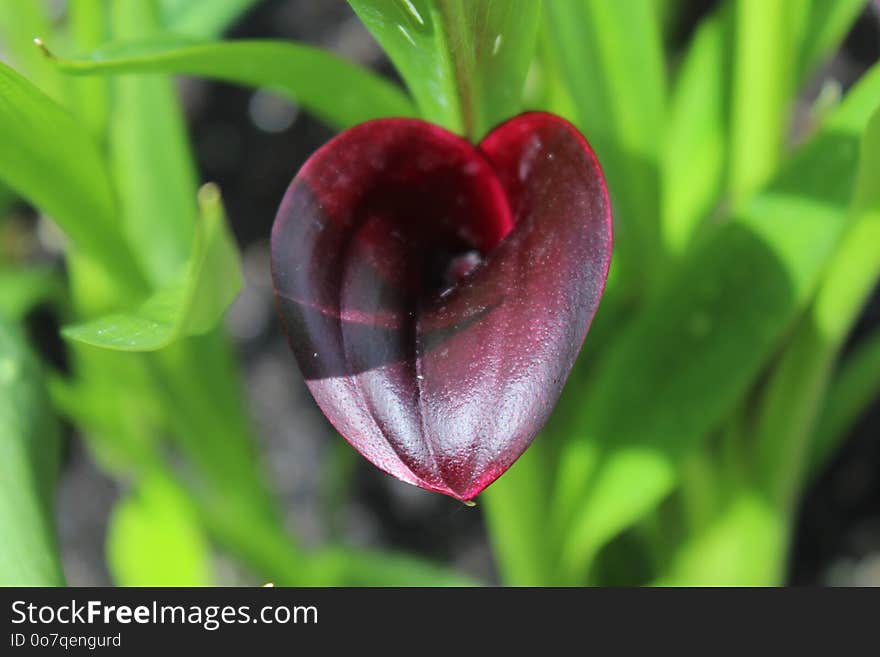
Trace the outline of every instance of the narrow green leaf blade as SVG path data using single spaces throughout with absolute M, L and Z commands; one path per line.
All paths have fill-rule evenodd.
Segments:
M 258 0 L 163 0 L 163 7 L 164 23 L 170 32 L 208 38 L 217 37 L 221 34 L 252 7 L 257 4 Z
M 163 287 L 176 278 L 185 264 L 192 239 L 197 216 L 196 197 L 197 176 L 189 145 L 184 118 L 171 80 L 157 76 L 123 76 L 113 80 L 113 111 L 109 130 L 110 159 L 120 203 L 124 228 L 138 262 L 155 288 Z M 151 36 L 159 32 L 158 9 L 154 0 L 136 2 L 112 3 L 112 35 L 114 39 L 134 39 Z
M 819 65 L 834 52 L 843 40 L 859 15 L 866 7 L 866 0 L 811 0 L 799 45 L 798 64 L 798 80 L 803 85 Z
M 86 130 L 71 115 L 10 68 L 0 64 L 0 144 L 0 179 L 55 220 L 76 245 L 95 261 L 103 264 L 123 286 L 138 291 L 143 290 L 143 279 L 133 261 L 118 224 L 114 195 L 106 165 L 98 147 Z
M 392 116 L 416 116 L 415 109 L 405 93 L 392 83 L 321 49 L 288 42 L 262 40 L 215 42 L 203 42 L 176 36 L 158 36 L 148 39 L 109 45 L 80 58 L 55 60 L 60 69 L 71 74 L 115 74 L 137 72 L 152 72 L 202 76 L 245 85 L 271 89 L 298 103 L 335 128 L 345 128 L 370 119 Z
M 552 0 L 544 4 L 546 43 L 559 67 L 577 113 L 572 118 L 593 146 L 605 172 L 614 209 L 615 229 L 615 252 L 611 275 L 619 277 L 628 295 L 639 289 L 648 289 L 656 277 L 654 273 L 662 258 L 660 220 L 659 160 L 664 138 L 666 105 L 666 77 L 659 18 L 654 0 L 629 0 L 625 2 L 608 2 L 604 0 Z
M 494 125 L 520 110 L 523 83 L 535 48 L 540 3 L 533 0 L 488 0 L 481 2 L 457 0 L 350 0 L 350 4 L 392 60 L 414 96 L 425 118 L 477 141 Z
M 729 5 L 724 5 L 719 11 L 702 21 L 685 55 L 670 98 L 669 121 L 662 161 L 662 221 L 665 245 L 672 254 L 679 255 L 685 250 L 701 223 L 707 220 L 724 186 L 728 138 L 729 118 L 728 114 L 731 65 L 732 19 Z
M 800 0 L 736 0 L 733 6 L 734 27 L 729 184 L 735 201 L 741 201 L 773 177 L 781 160 L 790 117 L 789 106 L 796 89 L 795 71 L 797 47 L 798 19 L 803 6 Z
M 100 46 L 108 39 L 109 31 L 107 4 L 104 0 L 71 0 L 68 5 L 70 36 L 77 51 L 91 50 Z M 110 106 L 109 85 L 107 80 L 83 78 L 70 81 L 72 102 L 76 109 L 76 114 L 90 126 L 94 135 L 103 138 L 106 129 Z M 37 52 L 45 66 L 53 67 L 52 62 L 43 57 L 43 53 Z M 56 74 L 62 75 L 56 68 Z
M 15 326 L 0 315 L 0 533 L 3 537 L 3 547 L 0 551 L 0 586 L 56 586 L 64 583 L 54 535 L 53 497 L 59 457 L 58 435 L 54 415 L 50 412 L 39 365 L 36 358 L 29 350 L 22 335 Z
M 128 351 L 152 351 L 160 349 L 182 337 L 207 333 L 215 326 L 240 290 L 243 282 L 237 248 L 226 221 L 219 193 L 214 185 L 206 185 L 199 194 L 202 216 L 199 222 L 188 266 L 183 274 L 145 301 L 135 312 L 109 315 L 87 323 L 65 327 L 62 332 L 66 338 L 108 349 Z

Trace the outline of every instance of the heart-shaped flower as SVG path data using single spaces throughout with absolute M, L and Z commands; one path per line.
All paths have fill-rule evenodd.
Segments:
M 610 206 L 602 171 L 587 142 L 572 125 L 555 115 L 528 112 L 497 127 L 477 147 L 437 126 L 413 119 L 380 119 L 348 129 L 318 150 L 299 171 L 283 198 L 272 232 L 272 267 L 278 310 L 311 394 L 336 429 L 371 463 L 402 480 L 467 502 L 500 476 L 526 449 L 553 409 L 587 332 L 605 284 L 612 246 Z

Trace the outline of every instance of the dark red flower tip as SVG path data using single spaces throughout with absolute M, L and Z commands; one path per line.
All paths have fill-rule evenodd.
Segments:
M 337 430 L 371 463 L 401 480 L 468 501 L 501 475 L 526 449 L 549 416 L 585 338 L 604 287 L 611 255 L 612 231 L 609 200 L 601 168 L 587 142 L 572 125 L 555 115 L 528 112 L 497 127 L 477 147 L 439 127 L 414 119 L 380 119 L 348 129 L 317 151 L 304 165 L 287 190 L 272 229 L 272 268 L 278 309 L 290 343 L 313 397 Z

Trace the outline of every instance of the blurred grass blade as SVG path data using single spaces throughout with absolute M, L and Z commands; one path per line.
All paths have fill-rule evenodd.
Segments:
M 1 225 L 13 203 L 16 201 L 17 196 L 14 191 L 0 180 L 0 225 Z
M 487 0 L 483 2 L 459 0 L 349 0 L 349 3 L 391 59 L 411 90 L 425 119 L 442 125 L 475 141 L 482 137 L 491 127 L 520 111 L 523 84 L 534 52 L 540 6 L 537 0 Z
M 534 444 L 516 461 L 509 471 L 481 494 L 480 498 L 495 560 L 503 582 L 506 586 L 545 586 L 549 584 L 553 573 L 549 560 L 551 549 L 545 529 L 546 515 L 546 491 L 551 490 L 552 462 L 548 455 L 546 442 L 549 438 L 546 428 Z
M 650 286 L 662 255 L 659 219 L 659 159 L 664 137 L 666 102 L 665 64 L 663 54 L 660 23 L 655 0 L 628 0 L 624 2 L 609 2 L 605 0 L 553 0 L 544 3 L 546 43 L 559 67 L 578 113 L 572 118 L 595 149 L 608 181 L 615 217 L 615 254 L 611 272 L 621 277 L 625 289 L 632 291 L 636 280 Z
M 5 267 L 0 264 L 0 312 L 8 318 L 14 321 L 18 321 L 24 318 L 27 313 L 37 306 L 44 303 L 62 303 L 65 299 L 65 289 L 62 279 L 57 271 L 48 267 Z
M 842 42 L 860 14 L 866 8 L 867 0 L 811 0 L 801 38 L 797 60 L 799 84 L 804 84 L 824 60 L 830 57 Z
M 103 348 L 127 351 L 150 351 L 160 349 L 182 337 L 206 333 L 216 326 L 226 309 L 241 289 L 242 279 L 237 247 L 227 225 L 219 192 L 214 185 L 205 185 L 199 195 L 202 217 L 199 221 L 188 265 L 182 276 L 154 294 L 133 313 L 109 315 L 87 323 L 65 327 L 62 332 L 66 338 Z
M 57 102 L 65 105 L 69 90 L 64 79 L 40 54 L 33 46 L 34 38 L 51 39 L 55 32 L 48 11 L 48 3 L 37 0 L 3 0 L 0 4 L 0 54 L 7 58 L 18 72 L 27 78 L 44 93 Z
M 111 163 L 122 210 L 123 223 L 130 243 L 136 245 L 134 255 L 155 289 L 163 287 L 179 276 L 188 256 L 197 216 L 196 197 L 197 176 L 189 147 L 185 124 L 172 81 L 162 76 L 122 76 L 113 80 L 113 107 L 109 136 Z M 135 39 L 152 35 L 159 29 L 158 9 L 154 0 L 141 0 L 137 2 L 111 3 L 113 39 Z
M 556 531 L 568 532 L 563 567 L 571 577 L 580 578 L 598 549 L 607 540 L 657 504 L 675 483 L 676 471 L 685 454 L 723 419 L 757 376 L 785 332 L 805 306 L 847 225 L 848 209 L 858 162 L 858 139 L 880 97 L 880 65 L 860 81 L 816 138 L 799 152 L 771 187 L 757 196 L 729 222 L 720 226 L 693 248 L 663 290 L 611 347 L 597 371 L 594 384 L 583 405 L 580 435 L 568 444 L 560 459 L 559 485 L 553 504 Z
M 811 430 L 820 410 L 835 359 L 880 276 L 880 184 L 880 98 L 876 98 L 878 106 L 862 137 L 859 170 L 850 213 L 852 224 L 823 275 L 814 300 L 798 327 L 767 387 L 758 419 L 756 447 L 758 472 L 767 495 L 788 512 L 793 505 L 802 485 L 809 458 Z
M 796 89 L 795 74 L 798 29 L 797 24 L 803 5 L 802 0 L 736 0 L 733 7 L 734 22 L 733 75 L 731 98 L 731 120 L 729 185 L 734 201 L 741 201 L 771 178 L 779 166 L 789 125 L 790 105 Z
M 809 458 L 809 474 L 815 477 L 840 445 L 853 425 L 880 395 L 880 331 L 876 331 L 870 337 L 857 347 L 853 353 L 845 359 L 831 383 L 811 443 Z
M 0 315 L 0 533 L 3 537 L 3 548 L 0 552 L 0 586 L 52 586 L 64 584 L 54 533 L 53 501 L 59 454 L 58 436 L 54 415 L 50 412 L 39 365 L 35 356 L 31 354 L 19 330 Z
M 115 202 L 108 171 L 99 148 L 79 122 L 29 82 L 9 68 L 0 63 L 0 144 L 0 179 L 55 220 L 79 248 L 110 271 L 121 285 L 138 292 L 143 289 L 143 281 L 119 228 Z
M 670 252 L 677 255 L 683 253 L 701 222 L 705 221 L 719 198 L 725 179 L 729 118 L 728 113 L 731 69 L 732 19 L 729 5 L 724 5 L 719 11 L 702 21 L 686 53 L 671 94 L 667 134 L 662 161 L 662 222 L 665 244 Z
M 74 74 L 113 74 L 137 72 L 152 72 L 203 76 L 240 84 L 271 89 L 298 103 L 335 128 L 345 128 L 370 119 L 391 116 L 415 116 L 415 109 L 405 93 L 392 83 L 321 49 L 282 41 L 251 41 L 201 42 L 181 37 L 160 36 L 144 40 L 109 45 L 80 58 L 54 60 L 61 70 Z
M 316 586 L 421 587 L 450 587 L 475 586 L 476 582 L 453 570 L 416 557 L 390 552 L 373 552 L 340 547 L 332 547 L 321 550 L 310 558 L 306 565 L 307 571 L 307 585 Z
M 257 4 L 258 0 L 163 0 L 162 4 L 163 14 L 163 22 L 169 31 L 198 37 L 211 38 L 219 36 L 229 27 L 252 7 Z
M 106 0 L 70 0 L 68 7 L 69 14 L 70 36 L 77 51 L 85 51 L 95 49 L 107 40 L 109 32 L 107 5 Z M 103 139 L 109 113 L 109 86 L 107 80 L 82 78 L 77 80 L 70 80 L 71 84 L 72 105 L 76 107 L 76 114 L 90 126 L 93 134 Z M 48 61 L 38 52 L 43 61 L 44 65 L 52 67 L 52 62 Z M 56 70 L 56 75 L 62 75 Z
M 164 475 L 157 472 L 149 474 L 136 485 L 134 490 L 116 504 L 109 521 L 106 544 L 108 566 L 116 586 L 208 586 L 213 582 L 210 546 L 200 527 L 198 517 L 185 493 Z
M 654 584 L 660 586 L 782 586 L 784 574 L 784 559 L 788 548 L 784 519 L 779 516 L 775 507 L 758 492 L 743 489 L 737 492 L 717 513 L 710 524 L 680 544 L 666 565 L 666 571 Z

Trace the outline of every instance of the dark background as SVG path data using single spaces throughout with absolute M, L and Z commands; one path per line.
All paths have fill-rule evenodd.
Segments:
M 365 463 L 332 431 L 308 396 L 274 315 L 268 265 L 268 236 L 277 206 L 287 185 L 305 159 L 333 133 L 287 102 L 264 92 L 187 78 L 180 83 L 201 178 L 219 183 L 242 251 L 247 285 L 226 318 L 244 365 L 247 392 L 266 468 L 292 528 L 305 544 L 317 544 L 330 538 L 341 538 L 353 545 L 393 547 L 428 555 L 487 581 L 497 581 L 479 507 L 470 510 L 450 499 L 398 482 Z M 803 499 L 790 568 L 791 584 L 880 584 L 880 404 L 875 404 L 854 430 L 845 445 Z M 72 585 L 110 583 L 103 558 L 107 517 L 122 489 L 93 466 L 77 436 L 68 428 L 66 454 L 59 492 L 59 531 L 66 575 Z M 263 0 L 233 28 L 228 36 L 286 38 L 319 45 L 391 76 L 393 71 L 381 51 L 343 0 Z M 830 76 L 846 86 L 880 56 L 880 9 L 867 8 L 841 51 L 817 78 L 800 102 L 805 106 Z M 674 31 L 674 41 L 683 44 L 698 20 L 714 3 L 704 0 L 689 2 Z M 220 556 L 216 565 L 220 584 L 253 583 L 253 577 Z M 54 319 L 38 310 L 29 323 L 39 343 L 53 342 Z M 857 329 L 854 340 L 880 325 L 880 294 L 875 294 Z

